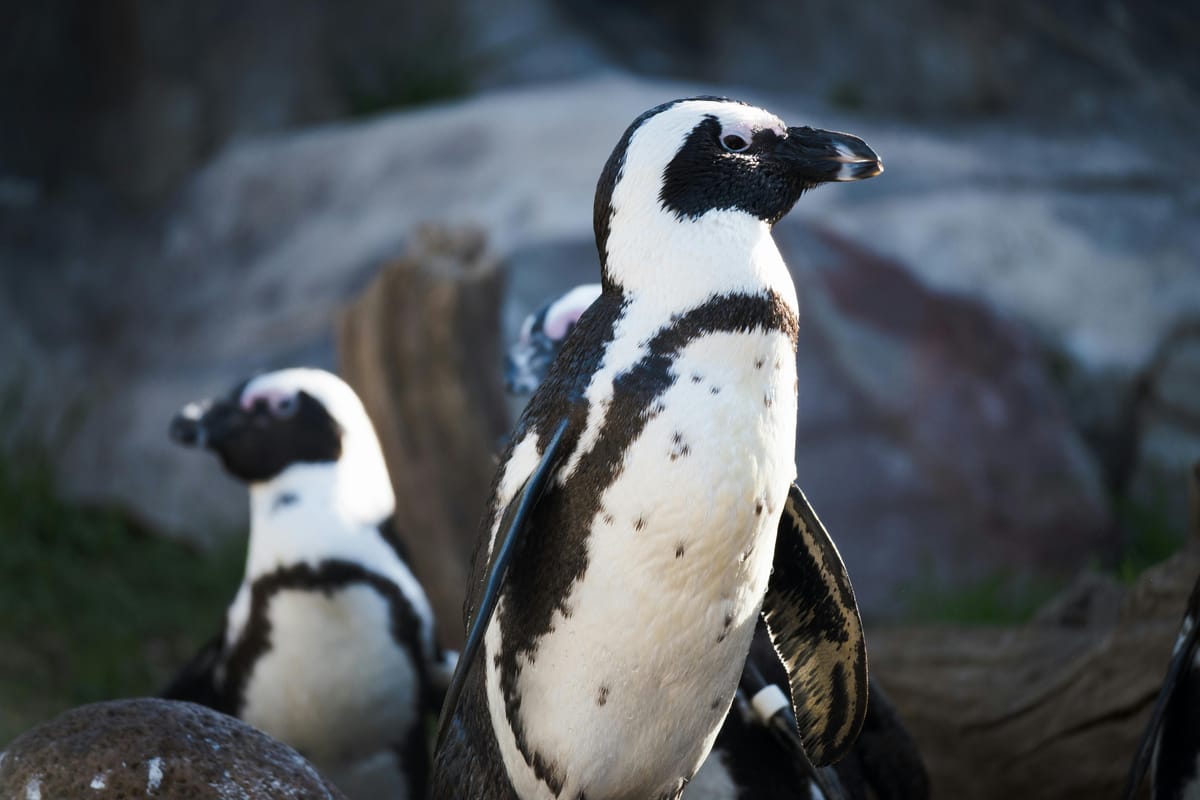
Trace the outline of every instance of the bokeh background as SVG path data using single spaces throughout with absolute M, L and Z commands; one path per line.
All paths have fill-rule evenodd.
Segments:
M 504 276 L 493 325 L 462 325 L 480 339 L 460 345 L 468 372 L 499 381 L 498 347 L 542 300 L 598 275 L 591 231 L 591 195 L 602 163 L 624 128 L 641 110 L 677 96 L 721 93 L 765 105 L 789 121 L 861 134 L 884 158 L 881 178 L 813 191 L 776 230 L 801 294 L 799 479 L 841 547 L 869 624 L 1020 624 L 1083 571 L 1126 584 L 1182 546 L 1188 527 L 1187 469 L 1200 455 L 1200 187 L 1200 7 L 1197 3 L 765 0 L 759 3 L 551 0 L 106 0 L 48 0 L 0 5 L 0 746 L 27 726 L 77 702 L 153 692 L 214 629 L 239 580 L 246 525 L 245 491 L 222 475 L 214 459 L 174 447 L 165 436 L 170 415 L 187 401 L 225 390 L 252 371 L 298 364 L 339 368 L 336 320 L 429 223 L 477 232 Z M 416 459 L 390 468 L 415 475 L 436 468 Z M 451 640 L 458 618 L 452 605 L 438 609 Z M 484 498 L 460 498 L 470 517 Z

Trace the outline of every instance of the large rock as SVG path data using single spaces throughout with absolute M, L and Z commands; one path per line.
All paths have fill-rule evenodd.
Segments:
M 1024 580 L 1064 580 L 1095 557 L 1112 552 L 1115 542 L 1098 469 L 1073 426 L 1028 334 L 976 301 L 926 288 L 902 265 L 811 222 L 784 221 L 774 234 L 792 271 L 800 298 L 798 468 L 799 482 L 836 539 L 864 610 L 874 617 L 902 615 L 901 590 L 918 585 L 952 591 L 981 578 L 998 576 Z M 583 239 L 525 248 L 513 254 L 513 307 L 526 310 L 595 274 L 587 259 L 591 244 Z M 509 334 L 514 336 L 521 314 L 511 314 Z
M 154 798 L 165 800 L 239 799 L 274 800 L 341 800 L 343 795 L 326 780 L 296 751 L 237 719 L 195 704 L 148 698 L 95 703 L 72 709 L 20 735 L 0 756 L 0 796 L 28 800 Z
M 925 288 L 905 267 L 826 230 L 784 224 L 776 235 L 796 277 L 802 308 L 797 466 L 801 484 L 839 543 L 864 607 L 876 613 L 902 610 L 888 602 L 902 586 L 960 587 L 989 576 L 1068 577 L 1091 559 L 1113 552 L 1115 539 L 1099 475 L 1028 335 L 978 302 Z
M 332 322 L 339 306 L 355 296 L 383 262 L 399 254 L 414 227 L 426 221 L 479 225 L 501 258 L 561 245 L 569 251 L 581 278 L 594 279 L 596 263 L 590 242 L 592 194 L 600 167 L 625 126 L 641 111 L 668 98 L 715 91 L 709 87 L 610 78 L 488 94 L 469 101 L 236 144 L 193 178 L 169 210 L 148 220 L 84 199 L 75 204 L 42 199 L 0 216 L 0 284 L 14 311 L 0 325 L 26 344 L 24 359 L 50 380 L 27 381 L 7 363 L 0 364 L 0 384 L 23 383 L 31 416 L 67 419 L 71 436 L 55 438 L 53 456 L 73 497 L 127 504 L 155 525 L 201 537 L 245 521 L 245 495 L 210 460 L 170 446 L 163 430 L 179 404 L 220 390 L 252 369 L 304 363 L 333 367 Z M 1083 131 L 1063 139 L 998 127 L 938 133 L 831 113 L 812 100 L 772 100 L 730 91 L 773 108 L 788 119 L 861 133 L 883 156 L 888 172 L 862 185 L 823 188 L 805 197 L 789 219 L 809 221 L 897 262 L 940 296 L 972 293 L 1015 324 L 990 323 L 986 330 L 1013 331 L 1025 326 L 1087 369 L 1136 365 L 1168 326 L 1200 297 L 1200 274 L 1186 268 L 1198 231 L 1185 223 L 1186 181 L 1171 171 L 1170 156 Z M 1095 499 L 1075 448 L 1055 432 L 1072 497 L 1085 498 L 1085 520 L 1094 520 Z M 523 282 L 524 260 L 514 260 L 514 302 L 504 313 L 513 320 L 566 281 Z M 1057 424 L 1022 415 L 1042 401 L 993 404 L 977 386 L 967 392 L 982 424 L 992 410 L 1032 427 Z M 925 430 L 942 395 L 914 395 L 879 412 Z M 859 278 L 853 319 L 902 314 L 872 280 Z M 805 300 L 811 319 L 849 307 L 845 296 L 824 288 L 830 298 Z M 890 451 L 865 451 L 838 464 L 887 463 L 903 474 L 905 460 Z M 887 357 L 878 336 L 857 341 L 853 326 L 835 345 Z M 991 507 L 1004 493 L 985 488 L 992 478 L 968 470 L 964 486 L 992 500 L 974 508 Z M 1000 516 L 997 530 L 1023 519 L 1054 520 L 1061 512 L 1037 507 Z M 1030 370 L 1033 358 L 1023 344 L 1001 367 Z M 1000 472 L 1029 470 L 1029 463 L 1007 457 L 987 463 Z M 923 308 L 935 316 L 958 305 L 946 298 Z M 947 447 L 946 440 L 921 434 L 920 447 Z M 1012 476 L 994 480 L 996 487 L 1034 483 Z M 813 398 L 802 406 L 821 419 Z M 956 517 L 960 529 L 980 522 Z M 970 376 L 985 381 L 987 364 Z M 947 364 L 971 354 L 955 350 Z

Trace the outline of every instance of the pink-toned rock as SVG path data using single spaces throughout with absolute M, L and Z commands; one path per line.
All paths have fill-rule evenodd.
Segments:
M 1027 334 L 976 301 L 924 288 L 906 268 L 823 228 L 787 223 L 775 235 L 795 276 L 801 300 L 799 411 L 797 458 L 799 481 L 838 543 L 866 611 L 879 616 L 895 614 L 897 590 L 906 585 L 962 586 L 985 575 L 1008 574 L 1025 579 L 1069 576 L 1116 545 L 1096 466 L 1072 424 Z

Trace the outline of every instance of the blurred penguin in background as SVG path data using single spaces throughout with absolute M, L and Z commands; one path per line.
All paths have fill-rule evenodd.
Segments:
M 239 383 L 228 396 L 187 404 L 171 423 L 170 434 L 178 443 L 214 451 L 229 474 L 249 486 L 251 510 L 249 549 L 243 582 L 226 614 L 223 628 L 181 672 L 163 693 L 165 697 L 199 703 L 243 719 L 299 750 L 353 800 L 388 798 L 411 800 L 426 797 L 430 762 L 426 720 L 438 712 L 455 660 L 435 642 L 431 605 L 410 568 L 393 524 L 394 496 L 384 458 L 372 424 L 355 392 L 335 375 L 318 369 L 285 369 Z

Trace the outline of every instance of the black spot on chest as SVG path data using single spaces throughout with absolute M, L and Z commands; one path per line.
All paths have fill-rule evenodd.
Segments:
M 299 501 L 299 497 L 294 493 L 285 491 L 278 494 L 273 501 L 271 509 L 273 513 L 288 507 L 296 505 Z

